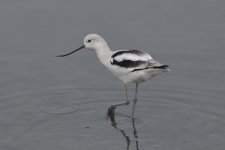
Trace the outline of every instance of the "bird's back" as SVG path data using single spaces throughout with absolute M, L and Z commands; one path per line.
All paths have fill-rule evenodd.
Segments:
M 141 82 L 151 78 L 152 77 L 159 73 L 164 72 L 168 70 L 168 65 L 164 65 L 155 60 L 147 53 L 141 51 L 135 50 L 116 50 L 118 51 L 114 51 L 110 59 L 110 63 L 113 68 L 111 71 L 120 79 L 125 82 Z

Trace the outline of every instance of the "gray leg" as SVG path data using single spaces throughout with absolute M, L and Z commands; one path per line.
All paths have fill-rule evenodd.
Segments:
M 127 92 L 127 88 L 126 84 L 124 84 L 125 86 L 126 100 L 125 102 L 117 104 L 111 105 L 111 107 L 109 107 L 108 112 L 108 117 L 110 115 L 114 115 L 114 111 L 116 108 L 116 107 L 125 105 L 129 105 L 128 95 Z
M 125 86 L 126 100 L 126 102 L 121 103 L 112 105 L 111 107 L 115 108 L 114 109 L 119 106 L 128 105 L 129 103 L 127 91 L 127 87 L 126 84 L 124 84 Z
M 133 106 L 132 113 L 131 117 L 133 118 L 134 116 L 135 108 L 137 101 L 138 87 L 138 83 L 136 83 L 135 94 L 135 96 L 133 102 Z

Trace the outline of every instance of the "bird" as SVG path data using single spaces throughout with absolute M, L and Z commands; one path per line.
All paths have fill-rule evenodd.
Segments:
M 131 114 L 131 118 L 134 118 L 135 109 L 138 98 L 138 85 L 143 82 L 151 79 L 157 75 L 166 72 L 170 71 L 169 66 L 161 63 L 153 59 L 151 55 L 143 51 L 133 49 L 125 50 L 118 50 L 112 51 L 109 47 L 107 43 L 100 35 L 93 33 L 85 36 L 83 43 L 84 43 L 82 46 L 68 53 L 61 55 L 56 56 L 59 57 L 64 57 L 72 54 L 82 49 L 91 49 L 95 51 L 100 62 L 114 75 L 120 80 L 123 82 L 125 89 L 125 93 L 126 99 L 124 102 L 116 104 L 111 105 L 108 109 L 108 114 L 114 112 L 117 107 L 125 105 L 129 105 L 130 101 L 128 100 L 127 85 L 128 83 L 132 83 L 135 84 L 135 93 L 133 101 L 133 105 Z

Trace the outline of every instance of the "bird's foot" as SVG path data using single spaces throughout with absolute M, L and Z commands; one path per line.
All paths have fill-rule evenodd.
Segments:
M 116 107 L 113 105 L 109 107 L 108 110 L 107 115 L 107 119 L 111 119 L 110 120 L 112 124 L 112 125 L 116 125 L 115 118 L 115 111 Z
M 109 107 L 108 110 L 107 115 L 108 117 L 113 116 L 115 116 L 115 111 L 116 107 L 113 105 Z

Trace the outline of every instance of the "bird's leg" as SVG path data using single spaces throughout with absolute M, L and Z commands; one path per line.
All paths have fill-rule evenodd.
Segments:
M 131 116 L 133 119 L 134 116 L 135 108 L 137 101 L 138 87 L 138 83 L 136 83 L 135 94 L 135 96 L 133 102 L 133 107 Z
M 127 92 L 127 88 L 126 84 L 124 84 L 125 86 L 126 100 L 125 102 L 117 104 L 111 105 L 108 109 L 108 113 L 107 114 L 110 118 L 112 121 L 111 117 L 114 118 L 114 114 L 116 107 L 125 105 L 129 105 L 128 95 Z

